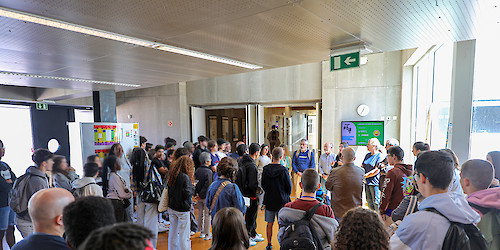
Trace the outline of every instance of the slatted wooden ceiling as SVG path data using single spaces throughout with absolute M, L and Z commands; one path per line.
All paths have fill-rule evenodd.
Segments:
M 54 0 L 0 0 L 0 6 L 112 32 L 200 51 L 263 66 L 266 69 L 327 60 L 331 46 L 354 41 L 364 41 L 371 44 L 375 52 L 392 51 L 445 42 L 473 39 L 477 33 L 479 9 L 478 1 L 472 0 L 252 0 L 135 0 L 113 1 L 91 0 L 76 1 Z M 131 45 L 31 23 L 0 17 L 0 70 L 7 71 L 118 82 L 136 83 L 146 87 L 251 71 L 236 67 Z M 0 83 L 25 86 L 82 89 L 99 88 L 97 84 L 6 76 L 0 75 Z M 130 88 L 118 87 L 117 90 L 125 90 Z

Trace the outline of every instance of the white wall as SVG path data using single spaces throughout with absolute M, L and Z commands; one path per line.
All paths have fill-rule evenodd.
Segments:
M 321 99 L 321 63 L 307 64 L 252 72 L 219 77 L 187 82 L 187 100 L 189 105 L 207 105 L 247 103 L 266 103 L 287 102 L 312 101 Z
M 347 121 L 380 120 L 382 117 L 391 116 L 391 120 L 385 122 L 385 138 L 395 138 L 399 139 L 400 131 L 400 118 L 402 66 L 402 51 L 396 51 L 372 55 L 369 55 L 367 64 L 357 68 L 334 71 L 330 72 L 330 62 L 326 61 L 322 63 L 322 145 L 326 142 L 333 142 L 334 145 L 339 145 L 341 138 L 341 121 Z M 356 108 L 361 104 L 367 104 L 370 108 L 370 113 L 364 117 L 360 117 L 356 112 Z M 397 120 L 392 120 L 392 116 L 397 116 Z M 408 99 L 408 104 L 412 101 Z
M 150 143 L 164 145 L 164 138 L 171 137 L 177 141 L 179 147 L 184 141 L 189 139 L 188 134 L 185 132 L 190 129 L 187 121 L 181 119 L 188 119 L 184 110 L 186 105 L 181 105 L 182 98 L 179 97 L 179 89 L 180 84 L 169 84 L 171 85 L 127 91 L 117 93 L 117 122 L 128 123 L 138 122 L 140 134 L 146 137 Z M 173 121 L 173 126 L 168 126 L 169 121 Z M 132 114 L 132 118 L 127 117 Z

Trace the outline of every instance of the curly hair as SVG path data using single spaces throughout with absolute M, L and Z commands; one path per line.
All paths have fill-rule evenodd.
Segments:
M 339 250 L 357 249 L 388 250 L 389 248 L 389 236 L 385 229 L 381 219 L 378 214 L 371 210 L 360 207 L 356 207 L 346 212 L 336 232 L 335 245 L 334 249 Z
M 126 222 L 127 223 L 119 223 L 114 225 L 103 227 L 93 231 L 82 244 L 79 249 L 86 250 L 116 250 L 120 249 L 143 250 L 149 245 L 149 241 L 153 238 L 152 232 L 142 226 Z
M 190 150 L 189 150 L 186 148 L 179 148 L 175 150 L 173 154 L 174 154 L 174 158 L 173 159 L 175 160 L 185 155 L 189 155 L 188 156 L 191 154 Z
M 191 181 L 194 182 L 194 163 L 192 159 L 188 156 L 184 155 L 174 161 L 173 162 L 167 176 L 167 182 L 169 187 L 174 187 L 175 185 L 176 180 L 180 172 L 182 172 L 188 175 Z
M 230 157 L 225 157 L 221 160 L 220 160 L 219 164 L 217 167 L 217 172 L 219 176 L 223 176 L 231 180 L 234 180 L 238 171 L 238 164 L 234 158 Z

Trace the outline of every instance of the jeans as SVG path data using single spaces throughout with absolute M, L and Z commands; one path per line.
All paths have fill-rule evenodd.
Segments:
M 184 212 L 179 212 L 169 208 L 168 210 L 170 222 L 170 228 L 168 238 L 168 249 L 173 249 L 186 250 L 191 249 L 190 230 L 190 211 Z
M 205 234 L 206 235 L 210 233 L 211 218 L 210 215 L 209 210 L 206 203 L 206 199 L 199 199 L 196 206 L 198 210 L 198 227 L 201 234 Z
M 380 195 L 381 195 L 379 186 L 371 185 L 365 185 L 367 203 L 369 208 L 377 212 L 378 212 L 379 208 L 380 200 Z
M 33 233 L 33 225 L 31 221 L 28 221 L 18 217 L 16 226 L 17 228 L 20 232 L 23 238 L 26 238 Z
M 140 198 L 138 198 L 137 211 L 137 224 L 138 224 L 147 228 L 151 230 L 153 234 L 153 239 L 151 239 L 152 246 L 153 245 L 156 249 L 158 234 L 158 226 L 159 222 L 158 213 L 158 206 L 157 204 L 149 203 L 145 203 L 140 200 Z
M 255 237 L 256 233 L 256 229 L 257 227 L 256 222 L 258 209 L 259 199 L 258 197 L 254 198 L 251 198 L 250 201 L 250 206 L 249 206 L 245 215 L 245 221 L 247 230 L 250 237 Z

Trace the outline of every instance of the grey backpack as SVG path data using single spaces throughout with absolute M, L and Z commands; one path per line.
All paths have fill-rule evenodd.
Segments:
M 25 174 L 20 176 L 15 182 L 10 192 L 9 205 L 12 210 L 19 215 L 22 215 L 27 213 L 28 207 L 28 203 L 23 197 L 24 194 L 28 193 L 26 189 L 28 185 L 30 178 L 28 178 L 32 175 L 28 173 Z

